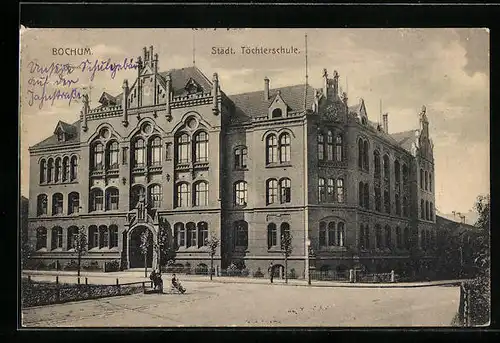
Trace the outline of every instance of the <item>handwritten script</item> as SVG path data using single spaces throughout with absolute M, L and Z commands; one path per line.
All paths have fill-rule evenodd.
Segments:
M 53 62 L 49 65 L 43 65 L 35 61 L 29 61 L 28 66 L 29 75 L 27 92 L 28 98 L 28 103 L 29 107 L 37 105 L 41 109 L 47 104 L 53 106 L 56 101 L 67 101 L 69 106 L 73 101 L 81 98 L 83 90 L 79 86 L 81 77 L 86 81 L 88 80 L 93 81 L 97 73 L 109 73 L 111 80 L 115 78 L 117 72 L 137 68 L 137 63 L 132 59 L 125 58 L 122 63 L 111 62 L 111 59 L 103 60 L 96 59 L 92 61 L 87 58 L 76 65 L 68 63 L 55 63 Z

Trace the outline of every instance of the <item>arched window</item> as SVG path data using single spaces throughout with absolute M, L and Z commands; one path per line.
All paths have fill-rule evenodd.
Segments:
M 45 159 L 42 159 L 40 162 L 40 176 L 39 174 L 40 179 L 40 183 L 44 183 L 46 182 L 47 168 L 47 164 Z
M 401 229 L 398 225 L 398 227 L 396 227 L 396 246 L 397 248 L 401 248 L 402 246 L 402 236 Z
M 433 221 L 434 221 L 434 207 L 433 202 L 430 202 L 430 220 Z
M 333 178 L 329 178 L 327 181 L 327 201 L 330 202 L 334 202 L 335 200 L 335 189 L 334 191 L 335 185 L 335 181 Z
M 383 159 L 384 169 L 384 178 L 387 180 L 391 179 L 390 178 L 390 166 L 389 157 L 388 155 L 384 155 Z
M 64 182 L 68 181 L 70 175 L 69 170 L 70 172 L 69 157 L 68 158 L 67 156 L 63 158 L 62 167 L 62 181 Z
M 380 225 L 377 224 L 375 227 L 375 233 L 376 247 L 377 249 L 381 249 L 383 247 L 382 234 L 382 230 L 380 226 Z
M 182 133 L 181 135 L 177 137 L 177 162 L 180 163 L 189 163 L 191 159 L 190 144 L 190 140 L 189 136 L 185 133 Z
M 403 185 L 406 187 L 408 184 L 408 168 L 406 164 L 403 164 L 402 171 L 403 169 Z
M 202 181 L 195 184 L 195 206 L 207 206 L 208 204 L 208 183 L 203 181 Z
M 130 209 L 133 209 L 137 207 L 138 202 L 141 197 L 146 195 L 144 186 L 140 185 L 134 185 L 131 190 L 130 195 Z
M 320 222 L 319 225 L 319 246 L 322 247 L 326 246 L 327 244 L 327 240 L 326 223 L 324 222 Z
M 398 160 L 397 159 L 394 163 L 394 167 L 395 179 L 396 188 L 399 192 L 399 186 L 401 181 L 400 178 L 400 164 Z
M 289 237 L 290 237 L 290 225 L 287 223 L 285 222 L 281 224 L 280 229 L 280 233 L 281 249 L 283 250 L 286 248 L 284 244 L 286 238 Z
M 109 231 L 107 226 L 103 225 L 99 226 L 99 247 L 100 249 L 109 247 Z
M 345 238 L 344 224 L 343 222 L 339 222 L 337 228 L 337 245 L 343 247 L 344 245 L 344 236 Z
M 427 190 L 428 190 L 428 173 L 426 170 L 424 173 L 424 189 Z
M 266 163 L 268 164 L 273 163 L 277 163 L 278 161 L 278 145 L 276 136 L 273 134 L 271 134 L 267 136 L 266 141 Z
M 410 247 L 410 239 L 409 228 L 407 227 L 405 227 L 404 232 L 404 244 L 406 249 L 409 249 Z
M 391 228 L 389 226 L 385 226 L 385 247 L 390 248 L 391 248 L 392 244 L 392 235 Z
M 421 199 L 420 204 L 421 215 L 421 219 L 425 219 L 425 204 L 423 199 Z
M 369 169 L 369 147 L 368 142 L 366 139 L 363 144 L 363 167 L 367 172 Z
M 235 200 L 235 205 L 241 206 L 245 206 L 247 204 L 248 200 L 247 183 L 244 181 L 239 181 L 235 183 L 234 190 Z
M 291 183 L 290 179 L 286 178 L 284 178 L 280 180 L 280 203 L 287 203 L 291 202 Z
M 109 229 L 109 233 L 110 237 L 109 247 L 112 248 L 118 247 L 118 227 L 115 225 L 110 225 Z
M 162 145 L 162 141 L 160 137 L 154 137 L 150 142 L 150 164 L 154 166 L 161 165 Z
M 89 249 L 98 248 L 99 246 L 99 234 L 97 226 L 93 225 L 92 225 L 90 226 L 89 227 L 89 235 L 88 239 L 89 243 Z
M 399 194 L 395 194 L 395 202 L 396 210 L 395 208 L 396 214 L 396 215 L 400 216 L 401 214 L 401 205 L 400 198 Z
M 420 169 L 420 188 L 423 189 L 424 187 L 424 174 L 423 169 Z
M 243 221 L 239 221 L 235 222 L 235 246 L 240 247 L 244 247 L 244 248 L 248 247 L 248 224 L 247 222 L 242 220 Z
M 134 145 L 134 161 L 133 166 L 136 167 L 143 167 L 145 164 L 145 144 L 143 138 L 139 138 L 135 140 Z
M 338 135 L 336 138 L 336 151 L 335 153 L 336 161 L 340 162 L 343 161 L 343 140 L 341 135 Z
M 335 222 L 329 222 L 328 225 L 328 246 L 332 246 L 336 245 L 335 238 L 336 240 L 336 227 Z
M 272 223 L 269 223 L 267 227 L 267 233 L 268 245 L 268 249 L 270 249 L 272 247 L 277 246 L 277 231 L 276 224 Z
M 336 192 L 337 198 L 337 202 L 342 203 L 344 202 L 344 184 L 343 179 L 339 178 L 336 180 L 337 184 L 337 188 Z
M 365 183 L 364 186 L 364 205 L 366 209 L 370 209 L 369 189 L 369 184 L 367 183 Z
M 195 159 L 195 162 L 204 162 L 208 161 L 208 135 L 205 131 L 201 131 L 194 137 L 195 149 L 194 155 Z
M 102 211 L 103 209 L 103 191 L 100 189 L 96 188 L 96 189 L 91 190 L 90 197 L 90 210 L 93 211 Z
M 362 223 L 360 226 L 360 239 L 359 244 L 360 242 L 360 248 L 364 250 L 365 249 L 369 249 L 369 229 L 367 225 L 365 227 Z
M 62 249 L 63 245 L 63 229 L 60 227 L 56 227 L 52 228 L 52 232 L 51 248 L 52 250 L 57 249 Z
M 74 249 L 77 247 L 78 233 L 78 227 L 74 226 L 72 226 L 67 229 L 67 250 Z
M 317 138 L 318 160 L 324 160 L 324 137 L 322 133 L 318 131 Z
M 38 216 L 43 215 L 47 215 L 48 213 L 48 199 L 46 194 L 41 194 L 37 196 L 37 214 Z
M 47 180 L 48 183 L 50 183 L 54 181 L 54 160 L 51 158 L 49 158 L 48 163 Z
M 432 173 L 429 173 L 429 186 L 428 190 L 431 192 L 433 191 L 432 184 Z
M 323 178 L 319 178 L 318 181 L 318 202 L 324 202 L 325 200 L 325 179 Z
M 174 239 L 176 243 L 177 247 L 185 246 L 185 228 L 183 223 L 176 223 L 174 226 Z
M 291 146 L 291 139 L 289 134 L 287 133 L 282 133 L 280 137 L 280 161 L 281 163 L 285 163 L 290 162 Z
M 119 155 L 119 147 L 118 142 L 114 141 L 108 145 L 108 149 L 107 154 L 108 154 L 107 161 L 107 168 L 110 169 L 118 169 L 119 167 L 119 161 L 118 163 Z
M 384 193 L 384 202 L 385 212 L 389 214 L 391 213 L 391 208 L 390 195 L 388 190 L 385 190 Z
M 45 227 L 41 227 L 37 229 L 36 234 L 36 250 L 41 250 L 39 249 L 47 248 L 47 230 Z
M 235 169 L 245 169 L 247 166 L 247 148 L 245 147 L 239 147 L 241 148 L 236 148 L 234 151 L 234 165 Z
M 188 207 L 190 204 L 190 194 L 189 185 L 186 183 L 181 183 L 177 185 L 176 199 L 177 197 L 177 207 Z
M 55 181 L 56 183 L 61 181 L 62 171 L 61 158 L 57 157 L 55 161 Z
M 359 182 L 358 192 L 359 202 L 359 206 L 363 208 L 364 208 L 364 186 L 363 182 Z
M 275 179 L 268 179 L 266 182 L 267 204 L 273 204 L 277 202 L 278 190 L 278 181 Z
M 75 192 L 71 192 L 68 196 L 68 214 L 80 213 L 79 212 L 79 207 L 80 209 L 79 200 L 79 193 Z
M 152 208 L 157 208 L 155 209 L 161 208 L 162 199 L 161 186 L 157 184 L 156 184 L 149 186 L 149 197 L 148 202 Z
M 55 193 L 52 198 L 52 215 L 58 215 L 63 214 L 63 195 L 60 193 Z
M 78 163 L 77 156 L 72 156 L 71 159 L 70 177 L 71 182 L 72 181 L 77 179 L 77 171 Z
M 198 247 L 206 246 L 205 245 L 208 238 L 208 224 L 205 222 L 200 222 L 197 224 L 198 230 Z
M 327 136 L 327 159 L 331 161 L 333 160 L 334 147 L 333 140 L 333 133 L 330 131 L 328 131 Z
M 380 154 L 376 149 L 374 152 L 374 175 L 376 178 L 380 178 L 381 176 Z
M 358 141 L 358 167 L 362 169 L 363 167 L 363 142 L 360 138 Z
M 108 188 L 106 191 L 106 210 L 118 210 L 119 206 L 119 193 L 118 189 L 113 187 L 114 188 Z
M 375 186 L 374 190 L 375 196 L 375 209 L 376 211 L 381 212 L 381 191 L 379 186 Z
M 426 201 L 425 204 L 425 218 L 426 220 L 430 220 L 430 210 L 429 201 Z
M 278 118 L 282 117 L 282 110 L 278 108 L 277 108 L 272 111 L 272 118 Z
M 408 217 L 409 215 L 409 208 L 408 199 L 405 195 L 403 198 L 403 216 Z
M 93 145 L 92 150 L 92 159 L 93 163 L 92 166 L 93 170 L 102 170 L 103 168 L 103 158 L 104 152 L 103 145 L 98 142 Z

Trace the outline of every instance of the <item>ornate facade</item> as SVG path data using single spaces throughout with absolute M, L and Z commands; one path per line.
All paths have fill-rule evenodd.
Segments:
M 168 252 L 165 257 L 194 267 L 210 260 L 204 239 L 214 234 L 222 240 L 214 259 L 225 269 L 231 262 L 243 264 L 248 268 L 267 270 L 268 263 L 282 264 L 283 257 L 280 239 L 284 231 L 292 233 L 293 249 L 289 264 L 300 275 L 312 264 L 321 269 L 343 269 L 361 265 L 369 269 L 403 268 L 403 264 L 411 260 L 431 258 L 435 235 L 433 146 L 430 139 L 425 106 L 421 112 L 419 129 L 389 134 L 387 114 L 381 124 L 375 124 L 368 119 L 364 102 L 349 107 L 346 93 L 339 94 L 337 71 L 331 79 L 324 69 L 322 90 L 303 84 L 272 90 L 266 77 L 262 91 L 228 96 L 222 90 L 216 73 L 210 81 L 196 66 L 159 72 L 158 57 L 150 46 L 139 59 L 136 80 L 129 85 L 126 79 L 118 96 L 103 93 L 96 108 L 89 108 L 88 98 L 84 97 L 80 119 L 72 124 L 59 122 L 52 136 L 30 148 L 31 159 L 29 220 L 30 238 L 37 250 L 33 259 L 65 263 L 75 258 L 72 243 L 78 227 L 83 226 L 88 230 L 89 250 L 83 259 L 98 262 L 117 260 L 124 269 L 140 267 L 144 264 L 140 250 L 141 232 L 150 232 L 148 265 L 156 266 L 159 259 L 154 243 L 158 243 L 159 232 L 166 233 Z

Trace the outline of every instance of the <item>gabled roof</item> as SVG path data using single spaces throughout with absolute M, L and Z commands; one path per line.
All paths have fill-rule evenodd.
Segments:
M 57 134 L 58 129 L 62 130 L 63 132 L 68 134 L 70 135 L 74 135 L 75 133 L 75 128 L 73 125 L 66 123 L 62 121 L 59 121 L 56 126 L 55 131 L 54 129 L 54 134 Z
M 416 137 L 415 133 L 417 130 L 413 129 L 415 130 L 410 130 L 391 134 L 391 136 L 397 143 L 400 146 L 404 149 L 410 152 L 411 152 L 412 146 L 416 139 Z
M 100 99 L 99 98 L 99 103 L 103 104 L 104 102 L 113 103 L 113 104 L 116 103 L 116 98 L 108 93 L 107 92 L 103 92 Z
M 273 102 L 279 90 L 282 99 L 287 104 L 290 111 L 297 111 L 304 110 L 304 104 L 305 84 L 301 84 L 297 85 L 278 88 L 270 89 L 268 101 L 264 99 L 264 90 L 257 91 L 233 95 L 228 96 L 236 106 L 236 116 L 241 117 L 253 117 L 264 116 L 268 114 L 268 108 Z M 307 90 L 306 108 L 311 109 L 314 99 L 314 88 L 308 85 Z
M 63 142 L 58 141 L 56 134 L 54 134 L 42 141 L 32 146 L 31 148 L 39 148 L 51 146 L 66 145 L 66 144 L 75 143 L 80 141 L 80 121 L 76 121 L 74 124 L 70 124 L 60 121 L 56 127 L 60 125 L 65 127 L 66 132 L 71 132 L 70 136 Z

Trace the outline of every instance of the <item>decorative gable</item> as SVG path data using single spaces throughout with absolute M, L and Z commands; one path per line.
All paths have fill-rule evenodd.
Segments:
M 278 90 L 276 95 L 274 99 L 269 106 L 268 111 L 268 118 L 272 119 L 274 118 L 278 118 L 287 117 L 288 110 L 288 106 L 281 96 L 281 92 Z
M 110 106 L 114 106 L 117 104 L 116 99 L 115 97 L 104 91 L 99 100 L 99 103 L 101 103 L 103 107 Z
M 199 92 L 203 92 L 203 88 L 192 78 L 189 78 L 184 88 L 187 93 L 190 94 L 198 93 Z
M 59 121 L 54 131 L 54 135 L 56 136 L 58 142 L 64 142 L 73 137 L 74 131 L 74 127 L 69 124 Z

